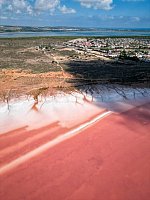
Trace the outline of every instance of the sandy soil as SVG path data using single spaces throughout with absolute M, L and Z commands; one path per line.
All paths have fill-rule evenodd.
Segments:
M 64 43 L 69 38 L 31 38 L 21 39 L 0 39 L 0 50 L 1 54 L 0 61 L 0 101 L 8 101 L 16 96 L 16 97 L 30 93 L 30 91 L 37 89 L 38 91 L 45 87 L 52 91 L 53 90 L 59 91 L 62 90 L 72 90 L 72 88 L 78 89 L 78 85 L 94 84 L 99 83 L 130 85 L 142 87 L 149 87 L 149 78 L 150 76 L 149 63 L 144 62 L 120 61 L 114 59 L 110 59 L 100 55 L 100 53 L 95 51 L 87 52 L 79 50 L 75 48 L 65 48 Z

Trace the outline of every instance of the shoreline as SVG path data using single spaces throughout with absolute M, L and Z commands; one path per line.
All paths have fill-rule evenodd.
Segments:
M 91 90 L 77 91 L 70 93 L 57 92 L 55 95 L 39 95 L 37 102 L 32 96 L 23 96 L 17 99 L 17 98 L 12 99 L 8 102 L 4 102 L 0 103 L 0 109 L 2 125 L 0 131 L 2 133 L 17 129 L 23 126 L 27 126 L 30 131 L 35 128 L 39 128 L 43 126 L 47 126 L 51 122 L 60 121 L 62 126 L 67 128 L 72 127 L 79 123 L 87 120 L 86 118 L 96 115 L 102 111 L 111 111 L 117 113 L 124 112 L 136 106 L 143 105 L 148 102 L 150 102 L 150 97 L 149 88 L 141 89 L 135 89 L 127 87 L 121 88 L 121 87 L 116 90 L 116 88 L 109 88 L 106 86 L 99 86 L 99 90 L 91 92 Z M 13 122 L 8 128 L 7 124 L 11 121 Z M 71 110 L 72 114 L 68 120 L 68 117 Z M 21 116 L 28 116 L 22 119 Z M 37 120 L 39 122 L 37 125 Z
M 30 39 L 30 40 L 35 39 L 50 39 L 48 38 L 53 39 L 73 39 L 82 38 L 86 38 L 93 39 L 91 38 L 99 39 L 112 38 L 116 39 L 114 38 L 133 38 L 137 39 L 135 38 L 140 39 L 150 39 L 150 35 L 148 36 L 141 36 L 137 35 L 131 36 L 82 36 L 84 35 L 78 36 L 69 36 L 65 35 L 67 36 L 35 36 L 19 37 L 1 37 L 0 35 L 0 40 L 6 40 L 4 39 L 13 40 L 11 39 L 15 40 Z M 15 33 L 17 33 L 16 31 Z

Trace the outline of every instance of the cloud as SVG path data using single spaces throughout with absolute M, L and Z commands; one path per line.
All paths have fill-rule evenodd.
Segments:
M 132 21 L 137 22 L 141 21 L 140 20 L 140 18 L 138 17 L 132 17 Z
M 76 13 L 76 10 L 71 8 L 69 8 L 64 5 L 61 7 L 60 5 L 59 10 L 64 14 L 72 14 Z
M 4 0 L 0 0 L 0 8 L 1 10 L 2 6 L 6 1 Z
M 0 5 L 4 3 L 5 2 L 7 1 L 5 0 L 0 0 Z
M 27 0 L 0 0 L 0 7 L 1 9 L 3 5 L 5 10 L 17 13 L 25 12 L 29 14 L 33 14 L 33 9 L 31 5 L 29 4 Z
M 113 0 L 75 0 L 81 3 L 81 5 L 86 7 L 89 8 L 99 9 L 108 10 L 112 9 L 112 6 Z
M 27 2 L 24 0 L 12 0 L 12 4 L 15 9 L 20 9 L 21 10 L 26 9 L 27 5 Z
M 87 17 L 90 18 L 92 20 L 103 21 L 108 22 L 112 22 L 112 20 L 115 25 L 115 22 L 119 22 L 123 24 L 124 23 L 128 23 L 126 22 L 130 23 L 134 23 L 132 22 L 137 23 L 139 23 L 141 20 L 141 18 L 136 16 L 125 16 L 119 15 L 121 16 L 109 15 L 91 15 Z
M 17 20 L 18 18 L 13 17 L 1 16 L 0 17 L 1 20 L 6 20 L 10 19 L 13 20 Z
M 56 10 L 61 12 L 63 14 L 72 14 L 76 13 L 76 10 L 72 8 L 68 8 L 66 5 L 62 5 L 61 7 L 61 0 L 31 0 L 33 1 L 25 0 L 0 0 L 0 12 L 3 13 L 5 12 L 10 13 L 15 13 L 17 14 L 26 13 L 30 15 L 35 15 L 40 14 L 44 12 L 48 12 L 51 14 L 53 14 Z
M 35 3 L 35 9 L 39 11 L 44 11 L 48 10 L 52 11 L 56 9 L 57 5 L 58 7 L 60 3 L 60 0 L 36 0 Z
M 9 18 L 6 16 L 0 16 L 0 19 L 3 20 L 7 20 Z
M 31 5 L 28 5 L 26 9 L 28 14 L 31 15 L 33 15 L 33 9 Z
M 107 13 L 109 15 L 104 15 L 103 13 L 98 13 L 100 14 L 93 15 L 89 15 L 88 18 L 85 18 L 85 22 L 88 21 L 88 26 L 91 27 L 98 27 L 109 28 L 107 27 L 114 28 L 149 28 L 149 25 L 150 17 L 139 17 L 135 15 L 136 16 L 132 16 L 120 15 L 121 16 L 115 15 L 110 15 L 111 14 Z
M 7 9 L 10 11 L 14 10 L 13 9 L 13 6 L 12 5 L 8 5 Z

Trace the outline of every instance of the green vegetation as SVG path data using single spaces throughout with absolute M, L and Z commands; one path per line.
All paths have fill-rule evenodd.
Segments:
M 124 60 L 138 61 L 139 61 L 139 58 L 132 52 L 133 53 L 129 52 L 131 53 L 128 52 L 128 53 L 124 50 L 120 52 L 119 59 Z

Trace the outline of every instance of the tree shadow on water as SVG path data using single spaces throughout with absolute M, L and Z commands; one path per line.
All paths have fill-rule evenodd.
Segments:
M 116 61 L 103 61 L 98 59 L 96 60 L 78 60 L 68 62 L 66 72 L 72 74 L 74 78 L 72 82 L 77 91 L 80 91 L 84 96 L 91 95 L 95 102 L 91 102 L 96 105 L 116 112 L 124 112 L 126 107 L 131 108 L 134 104 L 138 106 L 135 102 L 145 103 L 140 100 L 143 99 L 149 99 L 148 102 L 150 102 L 150 70 L 149 63 L 143 62 L 124 61 L 120 60 Z M 141 118 L 145 119 L 150 117 L 150 113 L 146 113 L 143 111 L 136 114 L 141 116 L 137 119 L 138 123 Z M 134 116 L 131 115 L 132 120 L 134 121 Z M 128 116 L 129 115 L 125 115 L 125 121 Z M 131 126 L 127 128 L 132 128 Z

